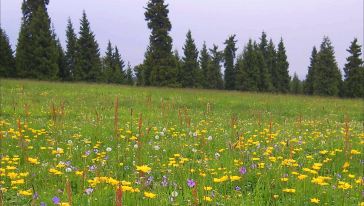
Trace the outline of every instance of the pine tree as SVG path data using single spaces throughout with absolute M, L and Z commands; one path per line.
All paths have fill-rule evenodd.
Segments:
M 143 86 L 145 85 L 144 80 L 144 70 L 143 66 L 145 65 L 141 64 L 136 66 L 135 66 L 133 70 L 134 70 L 134 72 L 136 79 L 136 85 L 139 86 Z
M 279 86 L 277 85 L 278 81 L 278 75 L 279 75 L 277 71 L 277 54 L 274 43 L 273 42 L 271 38 L 267 47 L 267 56 L 265 59 L 266 65 L 268 69 L 270 77 L 272 89 L 272 91 L 277 91 L 277 89 L 275 89 Z
M 345 65 L 344 70 L 345 74 L 344 91 L 344 95 L 350 97 L 364 97 L 364 72 L 363 61 L 361 58 L 362 51 L 361 50 L 361 45 L 358 44 L 358 40 L 355 38 L 347 51 L 348 51 L 350 55 L 347 59 L 347 63 Z
M 76 80 L 83 80 L 87 81 L 94 82 L 102 80 L 102 76 L 100 56 L 99 48 L 98 44 L 95 39 L 95 35 L 93 33 L 90 28 L 90 24 L 87 18 L 85 11 L 83 11 L 82 18 L 80 22 L 80 27 L 79 38 L 77 42 L 78 46 L 78 52 L 75 71 L 74 76 Z
M 63 49 L 59 39 L 57 39 L 56 42 L 58 60 L 57 62 L 59 70 L 59 79 L 63 81 L 66 81 L 70 79 L 70 74 L 68 70 L 67 71 L 66 62 L 65 53 Z
M 182 86 L 181 82 L 182 82 L 183 75 L 182 71 L 183 73 L 183 63 L 181 58 L 177 49 L 175 49 L 173 53 L 173 55 L 176 67 L 177 74 L 176 87 L 180 87 Z
M 287 60 L 287 57 L 285 47 L 283 41 L 282 37 L 278 45 L 277 58 L 277 62 L 276 66 L 278 77 L 278 82 L 276 83 L 277 87 L 276 89 L 280 92 L 287 93 L 289 90 L 290 79 L 288 68 L 289 68 L 289 64 Z
M 151 30 L 150 41 L 147 51 L 146 56 L 144 63 L 144 71 L 145 81 L 146 85 L 165 86 L 175 86 L 177 78 L 177 71 L 174 58 L 172 52 L 172 39 L 169 35 L 172 26 L 169 20 L 168 15 L 169 12 L 168 7 L 164 2 L 164 0 L 150 0 L 147 4 L 145 15 L 145 18 L 148 23 L 148 28 Z
M 32 35 L 30 44 L 33 49 L 32 54 L 32 64 L 30 76 L 34 78 L 41 79 L 51 80 L 58 79 L 59 65 L 59 53 L 56 42 L 55 37 L 52 32 L 50 26 L 50 20 L 48 14 L 43 6 L 39 6 L 37 11 L 35 12 L 32 20 L 29 26 L 29 30 Z
M 191 31 L 188 31 L 186 38 L 185 44 L 183 48 L 184 56 L 182 59 L 183 64 L 182 65 L 182 69 L 181 74 L 180 74 L 182 87 L 196 87 L 198 82 L 197 81 L 197 77 L 199 74 L 198 55 L 198 51 L 196 47 L 195 43 L 192 37 Z
M 213 44 L 213 48 L 211 50 L 210 48 L 211 58 L 208 65 L 208 69 L 209 73 L 207 77 L 208 87 L 208 88 L 219 89 L 223 89 L 223 81 L 221 71 L 221 63 L 223 55 L 221 51 L 218 50 L 218 46 L 214 45 Z
M 259 74 L 258 87 L 259 91 L 264 92 L 271 91 L 272 86 L 271 84 L 270 75 L 267 67 L 265 61 L 263 53 L 260 49 L 258 45 L 254 42 L 254 51 L 256 59 L 256 65 L 259 69 Z
M 65 62 L 65 73 L 68 75 L 66 75 L 64 80 L 69 81 L 69 80 L 73 80 L 76 66 L 77 54 L 78 56 L 77 49 L 77 37 L 75 32 L 70 18 L 69 17 L 66 32 L 66 43 Z
M 294 73 L 294 76 L 291 82 L 291 90 L 290 88 L 291 93 L 296 94 L 301 94 L 303 92 L 302 83 L 299 79 L 296 73 Z
M 200 68 L 202 76 L 201 80 L 201 84 L 203 88 L 209 88 L 208 83 L 207 76 L 208 78 L 209 73 L 208 66 L 211 58 L 207 49 L 206 43 L 204 41 L 203 45 L 202 50 L 201 49 L 199 60 Z
M 225 73 L 224 75 L 225 89 L 230 90 L 236 89 L 235 88 L 236 76 L 236 72 L 234 62 L 236 55 L 237 48 L 236 47 L 237 40 L 235 40 L 236 35 L 232 35 L 226 40 L 224 44 L 226 45 L 224 52 L 224 61 Z
M 50 2 L 47 0 L 29 0 L 23 1 L 22 8 L 22 14 L 23 12 L 21 27 L 19 35 L 16 53 L 16 69 L 19 77 L 27 78 L 50 79 L 57 79 L 58 65 L 57 49 L 54 41 L 52 38 L 52 33 L 50 29 L 50 20 L 47 12 L 46 5 Z
M 114 76 L 115 72 L 115 67 L 114 54 L 114 50 L 110 41 L 109 40 L 108 45 L 106 51 L 105 56 L 103 59 L 103 70 L 105 81 L 108 83 L 113 83 Z
M 115 46 L 115 50 L 113 54 L 113 64 L 114 68 L 113 81 L 111 81 L 115 83 L 122 84 L 123 83 L 125 78 L 125 74 L 124 70 L 125 64 L 123 60 L 122 59 L 117 46 Z
M 10 45 L 8 37 L 5 32 L 1 27 L 0 30 L 0 77 L 15 77 L 16 75 L 15 59 L 14 58 L 12 49 Z
M 246 48 L 244 48 L 244 50 L 242 54 L 238 55 L 235 67 L 236 69 L 236 77 L 235 88 L 242 91 L 246 89 L 245 86 L 246 76 L 246 71 L 244 67 L 244 54 L 246 54 Z
M 260 39 L 259 48 L 264 58 L 266 64 L 269 64 L 267 63 L 268 57 L 268 42 L 266 33 L 263 31 Z
M 257 54 L 254 48 L 254 45 L 252 40 L 250 39 L 247 45 L 244 50 L 243 55 L 243 59 L 242 64 L 239 69 L 239 86 L 240 90 L 249 91 L 258 91 L 259 89 L 260 75 L 260 71 L 259 66 L 257 63 Z
M 134 85 L 133 74 L 133 72 L 130 64 L 129 63 L 126 70 L 126 74 L 125 83 L 128 85 Z
M 328 37 L 324 37 L 322 44 L 321 44 L 319 53 L 317 55 L 317 62 L 315 65 L 315 70 L 314 74 L 315 76 L 313 84 L 313 94 L 318 95 L 336 96 L 339 94 L 342 83 L 342 77 L 336 62 L 334 53 L 334 49 Z
M 313 85 L 315 81 L 316 76 L 315 73 L 315 68 L 317 61 L 317 50 L 314 46 L 311 55 L 310 61 L 310 65 L 308 68 L 308 72 L 306 76 L 306 80 L 304 86 L 304 90 L 305 94 L 312 95 L 313 93 Z

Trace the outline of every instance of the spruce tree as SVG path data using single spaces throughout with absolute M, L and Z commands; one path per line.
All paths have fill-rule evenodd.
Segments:
M 305 94 L 312 95 L 313 93 L 313 85 L 315 81 L 316 76 L 315 72 L 315 68 L 317 61 L 317 50 L 314 46 L 311 55 L 310 61 L 310 65 L 308 68 L 308 72 L 306 76 L 306 80 L 304 86 L 304 90 Z
M 361 50 L 361 45 L 358 44 L 358 40 L 355 38 L 347 51 L 348 51 L 350 55 L 347 59 L 347 63 L 345 65 L 344 70 L 345 74 L 344 91 L 344 95 L 348 97 L 364 97 L 364 72 L 363 61 L 361 58 L 362 51 Z
M 267 55 L 265 59 L 266 65 L 268 69 L 270 77 L 272 89 L 272 91 L 277 91 L 278 83 L 278 75 L 277 68 L 276 63 L 277 65 L 277 54 L 274 43 L 273 42 L 271 38 L 267 47 Z
M 69 17 L 66 32 L 66 43 L 65 62 L 65 73 L 68 75 L 66 75 L 64 80 L 69 81 L 69 80 L 73 80 L 76 66 L 77 56 L 78 55 L 77 50 L 77 37 L 75 32 L 70 18 Z
M 74 76 L 75 80 L 83 80 L 87 81 L 94 82 L 102 80 L 102 76 L 100 56 L 99 48 L 98 44 L 95 39 L 95 35 L 93 33 L 90 28 L 90 24 L 87 18 L 85 11 L 83 11 L 82 20 L 81 18 L 80 25 L 79 38 L 77 42 L 78 46 L 78 52 L 75 71 Z
M 136 85 L 139 86 L 143 86 L 145 85 L 144 80 L 144 66 L 145 65 L 141 64 L 139 65 L 138 65 L 133 68 L 136 79 Z
M 125 78 L 125 74 L 124 70 L 125 64 L 123 60 L 122 59 L 117 46 L 115 46 L 115 50 L 113 54 L 113 63 L 114 69 L 113 80 L 112 82 L 116 83 L 121 84 L 124 82 Z
M 8 37 L 5 32 L 1 27 L 0 30 L 0 77 L 15 77 L 16 75 L 15 59 L 14 58 L 12 49 L 10 45 Z
M 203 88 L 209 88 L 208 81 L 207 76 L 208 78 L 209 72 L 208 67 L 210 60 L 211 57 L 210 56 L 205 42 L 204 41 L 202 48 L 201 52 L 200 50 L 200 55 L 199 60 L 200 68 L 202 76 L 201 80 L 201 84 Z
M 113 83 L 114 79 L 115 69 L 114 53 L 114 49 L 112 46 L 111 42 L 109 40 L 108 45 L 106 51 L 105 56 L 103 59 L 103 70 L 104 78 L 107 83 Z
M 332 96 L 336 96 L 339 94 L 342 83 L 342 77 L 339 69 L 336 62 L 334 53 L 334 49 L 328 37 L 324 37 L 323 41 L 320 47 L 320 50 L 317 56 L 317 61 L 315 69 L 315 76 L 313 84 L 313 94 L 318 95 Z
M 67 70 L 66 63 L 65 53 L 63 49 L 59 39 L 57 37 L 56 43 L 58 59 L 57 64 L 58 64 L 59 72 L 59 79 L 63 81 L 66 81 L 70 79 L 70 72 Z
M 183 73 L 183 63 L 181 58 L 177 49 L 175 49 L 173 53 L 173 55 L 175 62 L 177 74 L 177 78 L 176 83 L 177 81 L 176 87 L 180 87 L 182 86 L 181 81 L 182 83 Z
M 146 85 L 165 86 L 175 86 L 177 78 L 177 71 L 174 58 L 172 52 L 172 39 L 169 35 L 172 26 L 170 21 L 168 17 L 169 10 L 168 9 L 168 5 L 165 4 L 164 0 L 150 0 L 147 4 L 145 15 L 145 18 L 148 23 L 148 28 L 151 30 L 150 41 L 147 51 L 146 56 L 144 63 L 144 69 L 145 81 Z
M 236 49 L 236 44 L 237 40 L 235 40 L 236 35 L 232 35 L 226 40 L 224 44 L 227 46 L 225 46 L 224 55 L 224 62 L 225 72 L 224 77 L 225 89 L 230 90 L 236 89 L 235 88 L 236 76 L 236 72 L 234 62 L 236 55 L 237 47 Z
M 207 78 L 208 88 L 217 89 L 223 89 L 223 81 L 221 71 L 221 63 L 223 55 L 221 51 L 218 50 L 218 46 L 214 45 L 213 44 L 213 48 L 211 50 L 210 48 L 211 58 L 208 65 L 208 74 Z
M 303 90 L 302 89 L 302 83 L 299 79 L 296 73 L 294 73 L 294 76 L 291 82 L 291 88 L 290 86 L 291 90 L 290 88 L 291 93 L 296 94 L 301 94 Z
M 192 37 L 191 31 L 188 31 L 186 38 L 185 44 L 183 48 L 184 56 L 182 59 L 183 64 L 182 65 L 181 75 L 180 73 L 182 87 L 196 87 L 199 82 L 197 82 L 197 77 L 199 74 L 198 55 L 198 51 L 196 47 L 195 43 Z
M 267 64 L 268 54 L 268 42 L 266 33 L 263 31 L 261 36 L 260 39 L 259 48 L 264 58 L 266 64 Z
M 241 65 L 242 71 L 240 68 L 239 75 L 240 76 L 244 77 L 239 79 L 239 87 L 241 90 L 250 91 L 258 91 L 259 89 L 260 77 L 260 69 L 258 64 L 257 63 L 258 60 L 256 50 L 255 52 L 253 41 L 250 39 L 247 45 L 244 50 L 243 57 L 243 64 Z
M 277 87 L 276 89 L 280 92 L 286 93 L 288 92 L 290 87 L 289 86 L 291 78 L 290 79 L 288 68 L 289 70 L 289 64 L 287 60 L 287 57 L 285 48 L 282 37 L 278 45 L 277 57 L 277 61 L 276 66 L 278 77 L 278 82 L 276 83 Z
M 244 66 L 244 58 L 243 56 L 246 52 L 246 48 L 244 48 L 244 50 L 242 54 L 238 55 L 235 67 L 236 69 L 236 77 L 235 88 L 242 91 L 246 89 L 245 87 L 246 73 L 246 72 L 243 66 Z
M 272 86 L 271 84 L 270 75 L 267 67 L 265 61 L 263 53 L 260 49 L 258 45 L 254 42 L 254 50 L 256 58 L 256 62 L 257 66 L 259 69 L 259 78 L 258 87 L 259 91 L 264 92 L 271 91 Z
M 133 72 L 130 64 L 129 63 L 126 70 L 126 74 L 125 83 L 128 85 L 132 85 L 130 86 L 134 85 L 133 74 Z

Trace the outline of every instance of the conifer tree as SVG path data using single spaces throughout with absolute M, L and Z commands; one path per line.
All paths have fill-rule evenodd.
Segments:
M 15 77 L 16 75 L 15 60 L 14 58 L 12 49 L 10 45 L 8 37 L 5 32 L 1 27 L 0 30 L 0 77 Z
M 239 76 L 241 76 L 239 80 L 239 87 L 241 90 L 250 91 L 258 91 L 259 89 L 260 75 L 260 71 L 259 67 L 257 63 L 257 54 L 254 48 L 254 45 L 252 40 L 250 39 L 247 45 L 244 50 L 243 55 L 243 63 L 240 67 L 239 70 Z
M 339 69 L 338 68 L 334 53 L 334 49 L 328 37 L 324 37 L 323 41 L 320 47 L 320 50 L 317 56 L 317 61 L 315 69 L 315 76 L 313 84 L 313 93 L 316 95 L 335 96 L 339 95 L 341 84 L 342 86 L 342 77 Z
M 196 87 L 199 82 L 197 82 L 197 77 L 199 74 L 198 55 L 198 51 L 196 47 L 195 43 L 192 37 L 191 31 L 188 31 L 186 38 L 185 44 L 183 48 L 184 56 L 182 59 L 183 64 L 182 66 L 181 75 L 180 73 L 182 87 Z
M 221 71 L 221 66 L 222 56 L 223 56 L 222 52 L 218 50 L 218 46 L 214 45 L 213 44 L 213 48 L 211 50 L 210 48 L 211 58 L 208 65 L 208 74 L 207 78 L 208 88 L 217 89 L 223 89 L 223 81 Z
M 289 64 L 287 60 L 287 57 L 285 47 L 283 41 L 282 37 L 278 45 L 277 57 L 277 61 L 276 66 L 278 77 L 278 82 L 276 83 L 277 87 L 276 89 L 280 92 L 287 93 L 289 90 L 290 79 L 288 68 L 289 68 Z
M 183 86 L 182 85 L 181 83 L 182 81 L 183 75 L 182 71 L 183 73 L 183 62 L 181 58 L 177 49 L 175 49 L 173 53 L 173 55 L 175 62 L 177 74 L 176 86 L 179 87 Z
M 313 47 L 313 48 L 310 59 L 310 65 L 308 68 L 308 72 L 306 76 L 306 80 L 304 86 L 304 90 L 305 94 L 312 95 L 313 93 L 313 85 L 315 81 L 316 76 L 315 73 L 315 68 L 317 61 L 317 51 L 316 47 Z
M 138 65 L 133 68 L 136 79 L 136 85 L 139 86 L 143 86 L 145 85 L 144 80 L 144 70 L 143 66 L 145 65 L 141 64 L 139 65 Z
M 67 76 L 66 74 L 65 80 L 70 81 L 68 80 L 73 80 L 76 66 L 77 56 L 77 37 L 75 32 L 70 18 L 69 17 L 66 32 L 66 43 L 65 62 L 65 73 L 69 74 Z
M 302 83 L 299 79 L 296 73 L 294 73 L 294 76 L 291 82 L 291 90 L 290 88 L 291 93 L 296 94 L 301 94 L 303 90 L 302 89 Z
M 112 46 L 111 42 L 109 40 L 108 45 L 106 51 L 105 56 L 103 59 L 103 70 L 105 81 L 108 83 L 113 83 L 114 79 L 115 69 L 114 53 L 114 49 Z
M 267 91 L 271 91 L 272 86 L 271 84 L 270 75 L 267 67 L 265 61 L 263 53 L 260 49 L 258 45 L 254 42 L 254 50 L 256 58 L 256 64 L 259 69 L 259 78 L 258 87 L 259 91 L 265 92 Z
M 272 90 L 273 91 L 277 91 L 278 83 L 278 78 L 277 65 L 276 67 L 277 61 L 277 54 L 274 43 L 273 42 L 271 38 L 267 47 L 267 55 L 265 60 L 269 73 L 271 82 Z
M 116 83 L 121 84 L 124 82 L 125 78 L 125 74 L 124 70 L 125 64 L 123 60 L 122 59 L 117 46 L 115 46 L 115 50 L 113 54 L 113 63 L 114 69 L 113 80 L 112 82 Z
M 242 90 L 240 91 L 246 90 L 245 86 L 246 76 L 246 71 L 244 67 L 244 54 L 246 54 L 246 48 L 243 49 L 245 50 L 241 53 L 243 54 L 238 55 L 235 67 L 236 69 L 236 77 L 235 88 L 238 90 Z
M 261 36 L 260 39 L 259 48 L 264 58 L 266 64 L 267 64 L 266 60 L 268 59 L 268 42 L 266 33 L 263 31 Z
M 226 40 L 224 44 L 226 45 L 224 52 L 224 61 L 225 73 L 224 75 L 225 89 L 230 90 L 236 89 L 235 88 L 236 76 L 236 72 L 234 62 L 236 55 L 237 47 L 236 49 L 236 44 L 237 40 L 235 40 L 236 35 L 232 35 Z
M 201 73 L 202 75 L 201 80 L 201 84 L 203 88 L 209 88 L 208 81 L 207 76 L 208 78 L 209 72 L 208 67 L 210 60 L 211 57 L 210 56 L 205 42 L 204 41 L 202 49 L 200 53 L 199 61 Z
M 81 19 L 80 24 L 79 38 L 77 42 L 78 46 L 78 52 L 74 77 L 77 80 L 82 80 L 94 82 L 102 80 L 102 76 L 100 56 L 99 48 L 98 44 L 95 39 L 95 36 L 91 30 L 89 21 L 88 20 L 85 11 L 84 11 Z
M 59 70 L 59 79 L 63 81 L 66 81 L 70 79 L 70 74 L 66 67 L 66 64 L 65 53 L 63 49 L 59 39 L 57 37 L 56 43 L 55 41 L 58 55 L 58 60 L 57 62 Z
M 164 0 L 149 0 L 146 7 L 145 18 L 148 23 L 148 28 L 151 30 L 150 41 L 146 56 L 144 63 L 145 76 L 145 80 L 146 85 L 165 86 L 175 86 L 177 78 L 177 71 L 174 58 L 172 52 L 172 39 L 169 35 L 172 26 L 170 21 L 168 17 L 169 10 L 168 9 L 168 5 L 165 4 Z
M 345 65 L 344 70 L 345 74 L 344 91 L 345 96 L 352 97 L 364 97 L 364 68 L 363 61 L 361 58 L 362 51 L 361 50 L 361 45 L 358 44 L 358 40 L 355 38 L 347 51 L 348 51 L 350 55 L 347 59 L 347 63 Z
M 130 64 L 129 63 L 126 70 L 126 74 L 125 83 L 128 85 L 132 85 L 130 86 L 134 85 L 133 74 L 133 72 Z

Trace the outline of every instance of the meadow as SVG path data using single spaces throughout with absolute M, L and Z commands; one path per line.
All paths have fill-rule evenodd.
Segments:
M 1 79 L 0 142 L 0 205 L 148 205 L 364 205 L 364 102 L 359 99 L 344 99 L 325 97 L 312 97 L 277 94 L 264 94 L 191 89 L 146 88 L 78 83 L 56 83 L 21 80 L 9 80 Z

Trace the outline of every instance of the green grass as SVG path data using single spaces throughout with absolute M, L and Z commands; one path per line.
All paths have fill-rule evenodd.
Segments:
M 128 87 L 124 86 L 77 83 L 54 83 L 23 80 L 1 80 L 0 153 L 1 163 L 0 168 L 0 205 L 38 205 L 42 202 L 53 205 L 52 198 L 56 196 L 63 202 L 68 202 L 67 187 L 71 188 L 73 205 L 115 205 L 115 197 L 118 181 L 128 181 L 134 191 L 123 191 L 122 205 L 312 205 L 310 198 L 319 198 L 319 205 L 360 205 L 363 201 L 364 141 L 363 122 L 363 100 L 234 92 L 208 90 Z M 118 135 L 114 136 L 115 98 L 119 98 L 118 113 Z M 318 185 L 311 181 L 320 176 L 330 177 L 326 185 Z M 152 170 L 144 175 L 136 170 L 136 166 L 148 165 Z M 107 177 L 109 181 L 93 185 L 89 182 L 96 177 Z M 31 193 L 35 192 L 40 196 L 34 199 L 30 196 L 18 194 L 27 190 Z M 189 178 L 198 183 L 194 188 L 189 188 L 187 184 Z M 144 197 L 144 192 L 151 192 L 158 195 L 152 199 Z M 218 183 L 213 180 L 227 175 L 229 180 Z M 57 176 L 48 171 L 53 168 L 63 173 Z M 340 181 L 346 183 L 347 189 L 338 188 Z M 37 159 L 39 164 L 30 163 L 28 157 Z M 229 176 L 239 176 L 239 180 L 231 181 Z M 238 171 L 243 167 L 248 170 L 244 175 Z M 87 188 L 94 188 L 91 194 L 84 193 Z M 314 163 L 322 163 L 319 168 L 313 169 Z M 287 189 L 295 189 L 295 193 L 283 192 Z M 299 180 L 298 175 L 308 175 L 305 179 Z M 62 148 L 63 154 L 57 154 L 57 148 Z M 208 191 L 204 190 L 205 185 L 213 188 Z M 18 119 L 23 132 L 19 133 Z M 211 202 L 204 200 L 204 196 L 211 198 Z M 292 161 L 292 165 L 284 165 L 287 161 Z M 167 186 L 161 184 L 166 177 Z M 343 169 L 345 162 L 351 165 Z M 25 183 L 16 184 L 22 178 Z M 176 191 L 179 196 L 171 197 Z M 84 173 L 77 176 L 76 171 Z M 346 136 L 345 129 L 350 129 Z

